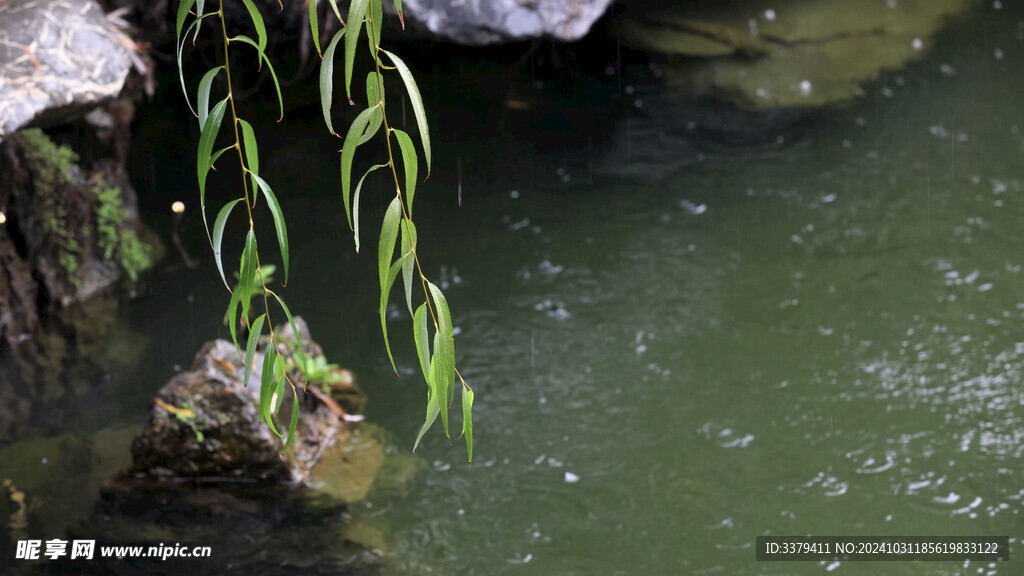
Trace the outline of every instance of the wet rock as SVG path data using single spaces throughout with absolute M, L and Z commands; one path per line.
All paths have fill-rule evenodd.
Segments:
M 230 342 L 218 339 L 203 346 L 190 370 L 178 375 L 159 391 L 144 426 L 132 446 L 132 477 L 140 481 L 172 481 L 187 479 L 213 483 L 226 482 L 289 484 L 304 481 L 327 448 L 349 440 L 353 432 L 346 426 L 345 409 L 306 392 L 307 385 L 288 346 L 279 344 L 277 351 L 291 367 L 289 375 L 299 391 L 300 412 L 293 451 L 282 457 L 284 440 L 271 432 L 267 424 L 259 421 L 259 392 L 263 359 L 268 340 L 265 336 L 258 347 L 248 385 L 242 382 L 244 375 L 243 359 Z M 309 336 L 304 321 L 295 318 L 307 356 L 322 356 L 322 350 Z M 289 415 L 293 397 L 290 387 L 286 386 L 281 413 Z M 276 329 L 283 340 L 292 337 L 290 327 Z M 288 428 L 285 415 L 278 423 L 279 431 Z M 362 403 L 352 402 L 347 405 L 348 409 L 360 408 Z
M 39 129 L 26 129 L 9 136 L 0 146 L 0 172 L 9 176 L 0 181 L 0 205 L 3 209 L 0 225 L 0 330 L 9 344 L 14 346 L 29 338 L 42 318 L 103 294 L 125 277 L 134 280 L 157 259 L 162 249 L 138 219 L 134 193 L 121 165 L 107 161 L 79 164 L 79 155 L 68 146 L 56 142 Z
M 577 40 L 585 35 L 593 24 L 611 4 L 611 0 L 539 0 L 528 2 L 517 0 L 474 0 L 459 2 L 448 0 L 404 0 L 403 7 L 406 22 L 413 29 L 424 29 L 433 36 L 464 45 L 482 45 L 513 42 L 539 38 L 550 38 L 563 41 Z
M 907 2 L 891 0 L 732 0 L 712 3 L 689 4 L 631 13 L 619 20 L 618 30 L 623 40 L 633 46 L 660 55 L 666 65 L 664 71 L 666 82 L 690 95 L 711 96 L 753 110 L 792 107 L 813 107 L 849 100 L 862 94 L 862 85 L 877 78 L 882 71 L 898 69 L 923 56 L 931 46 L 933 37 L 950 18 L 968 9 L 968 0 L 937 0 L 930 2 Z
M 23 1 L 16 0 L 0 3 L 0 79 L 0 140 L 22 127 L 29 125 L 47 126 L 74 120 L 104 101 L 112 99 L 120 93 L 132 66 L 131 41 L 108 22 L 99 5 L 92 1 L 53 0 Z

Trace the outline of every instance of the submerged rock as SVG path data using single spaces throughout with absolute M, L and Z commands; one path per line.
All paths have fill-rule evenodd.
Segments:
M 639 14 L 632 13 L 619 20 L 619 34 L 626 43 L 662 56 L 667 65 L 664 71 L 667 82 L 689 94 L 710 96 L 725 100 L 747 109 L 767 109 L 785 107 L 812 107 L 849 100 L 862 94 L 862 86 L 886 70 L 894 70 L 922 57 L 933 44 L 933 37 L 952 16 L 968 10 L 968 0 L 935 0 L 927 2 L 898 2 L 891 0 L 725 0 L 717 2 L 673 6 Z
M 362 408 L 362 394 L 351 384 L 339 387 L 338 401 L 315 388 L 318 384 L 305 382 L 288 346 L 278 345 L 278 353 L 292 366 L 289 375 L 299 391 L 300 411 L 293 451 L 282 457 L 284 439 L 274 434 L 265 422 L 259 422 L 259 392 L 264 352 L 270 341 L 265 336 L 258 345 L 249 382 L 245 384 L 243 358 L 230 342 L 218 339 L 203 346 L 190 370 L 176 376 L 158 392 L 144 427 L 133 443 L 131 477 L 140 480 L 174 481 L 189 479 L 204 482 L 282 483 L 289 484 L 304 481 L 325 450 L 335 444 L 347 442 L 353 433 L 346 424 L 346 415 Z M 323 356 L 322 350 L 310 337 L 305 323 L 297 316 L 296 322 L 307 357 Z M 286 386 L 278 429 L 286 432 L 293 396 L 290 387 Z M 288 326 L 275 330 L 283 341 L 295 338 Z

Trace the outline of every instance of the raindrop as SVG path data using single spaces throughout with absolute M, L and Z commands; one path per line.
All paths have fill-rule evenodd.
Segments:
M 776 17 L 776 13 L 774 10 L 769 8 L 769 9 L 765 10 L 764 14 L 764 18 L 768 21 L 775 21 Z
M 921 50 L 923 47 L 923 41 L 919 38 L 914 38 L 912 42 L 912 46 L 914 50 Z
M 580 477 L 576 474 L 567 471 L 564 475 L 564 481 L 568 483 L 575 483 L 579 481 Z
M 808 96 L 811 94 L 812 88 L 811 82 L 808 80 L 804 80 L 799 83 L 799 89 L 800 93 L 804 96 Z
M 518 199 L 520 195 L 519 191 L 517 190 L 513 190 L 509 192 L 509 197 L 512 199 Z
M 996 48 L 994 51 L 994 56 L 996 60 L 1002 60 L 1004 57 L 1004 53 L 1002 49 Z

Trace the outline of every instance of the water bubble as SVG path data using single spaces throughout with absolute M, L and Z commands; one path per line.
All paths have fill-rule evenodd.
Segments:
M 804 96 L 809 96 L 812 91 L 812 83 L 808 80 L 804 80 L 799 83 L 799 89 L 800 93 Z
M 581 477 L 576 474 L 568 471 L 564 473 L 564 481 L 568 483 L 574 483 L 578 482 Z
M 512 199 L 518 199 L 521 193 L 517 190 L 513 190 L 509 192 L 509 197 Z
M 772 9 L 768 8 L 770 9 L 765 10 L 764 15 L 765 20 L 770 21 L 775 21 L 776 19 L 776 12 Z
M 941 73 L 948 76 L 952 76 L 956 74 L 956 69 L 952 66 L 946 63 L 940 65 L 939 69 Z
M 770 93 L 765 89 L 763 88 L 758 88 L 755 92 L 756 96 L 763 99 L 766 99 L 770 97 Z
M 680 200 L 680 207 L 685 210 L 688 214 L 695 215 L 699 215 L 704 213 L 707 211 L 708 207 L 705 203 L 697 204 L 687 200 Z
M 920 50 L 924 47 L 923 42 L 920 38 L 914 38 L 911 43 L 914 50 Z
M 1002 60 L 1004 57 L 1004 53 L 1002 49 L 998 48 L 997 47 L 994 51 L 994 58 L 997 60 Z

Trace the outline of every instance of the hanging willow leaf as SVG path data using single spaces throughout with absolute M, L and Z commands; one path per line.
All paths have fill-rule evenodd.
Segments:
M 361 145 L 369 140 L 376 134 L 383 122 L 384 117 L 383 104 L 383 94 L 378 94 L 378 88 L 383 89 L 383 82 L 379 74 L 376 71 L 368 73 L 366 84 L 368 106 L 376 106 L 375 110 L 371 116 L 368 125 L 359 141 L 359 145 Z
M 353 210 L 355 250 L 358 255 L 360 248 L 359 222 L 360 214 L 360 192 L 365 179 L 370 173 L 378 169 L 387 167 L 387 164 L 379 164 L 370 167 L 360 179 L 355 189 L 352 209 Z
M 403 278 L 407 305 L 410 315 L 413 315 L 412 306 L 412 291 L 413 271 L 415 260 L 413 253 L 417 242 L 417 234 L 415 225 L 411 220 L 403 219 L 400 233 L 401 237 L 401 254 L 411 256 L 405 262 L 403 266 Z
M 271 290 L 270 292 L 275 298 L 284 312 L 294 335 L 296 346 L 292 353 L 297 357 L 299 365 L 305 365 L 306 361 L 301 336 L 290 310 L 282 298 Z
M 179 43 L 182 36 L 181 32 L 185 21 L 193 5 L 195 5 L 195 0 L 182 0 L 179 5 L 176 17 L 176 37 Z
M 183 94 L 187 105 L 194 117 L 197 113 L 190 100 L 186 86 L 182 63 L 182 55 L 186 38 L 184 38 L 179 34 L 176 51 L 177 55 L 178 73 Z M 213 14 L 207 14 L 193 21 L 185 31 L 184 36 L 187 37 L 190 32 L 200 26 L 202 20 Z
M 205 207 L 205 197 L 206 179 L 213 160 L 211 153 L 223 120 L 228 99 L 226 98 L 216 104 L 204 125 L 201 132 L 197 154 L 197 172 L 200 192 L 201 210 L 205 229 L 209 239 L 210 234 Z
M 291 417 L 287 433 L 287 438 L 282 452 L 287 451 L 294 439 L 298 421 L 299 411 L 299 399 L 297 391 L 293 395 L 292 410 Z M 314 0 L 310 0 L 311 4 Z
M 213 80 L 220 71 L 224 69 L 224 66 L 217 66 L 206 73 L 200 81 L 198 92 L 198 115 L 200 130 L 204 126 L 209 112 L 209 98 Z
M 349 101 L 351 104 L 351 82 L 357 41 L 359 37 L 368 5 L 368 0 L 351 0 L 349 10 L 347 28 L 349 31 L 345 38 L 345 81 L 346 93 Z
M 395 9 L 400 21 L 403 32 L 405 28 L 404 17 L 402 7 L 402 0 L 394 0 Z
M 285 275 L 284 284 L 287 285 L 289 273 L 289 247 L 286 224 L 280 205 L 270 186 L 262 178 L 254 174 L 252 176 L 266 199 L 267 205 L 273 217 L 279 245 L 281 253 Z
M 377 107 L 373 106 L 362 111 L 351 124 L 344 140 L 341 156 L 341 170 L 343 201 L 350 229 L 354 230 L 351 209 L 351 192 L 352 166 L 355 152 L 360 138 L 366 128 L 372 114 Z
M 254 321 L 249 333 L 245 357 L 245 366 L 243 384 L 247 387 L 252 369 L 252 364 L 258 342 L 261 336 L 263 324 L 266 318 L 266 314 L 262 314 Z
M 240 296 L 242 309 L 242 319 L 248 325 L 249 310 L 251 302 L 250 295 L 252 294 L 253 282 L 256 277 L 256 269 L 258 261 L 256 237 L 251 227 L 247 233 L 245 246 L 243 251 L 241 268 L 239 274 L 239 284 L 242 288 L 242 292 Z
M 396 367 L 390 347 L 386 318 L 386 310 L 390 291 L 403 265 L 405 260 L 411 258 L 411 254 L 398 259 L 390 268 L 381 291 L 380 300 L 379 311 L 382 333 L 384 338 L 386 349 L 391 365 L 397 376 L 399 375 Z
M 311 35 L 318 54 L 322 59 L 323 56 L 321 50 L 319 38 L 319 31 L 317 9 L 317 4 L 316 0 L 307 0 L 308 14 L 308 18 L 310 26 Z
M 399 129 L 392 129 L 398 142 L 401 151 L 406 183 L 405 192 L 407 208 L 409 217 L 412 217 L 413 202 L 418 172 L 418 160 L 414 145 L 411 139 L 407 133 Z
M 241 35 L 231 38 L 231 41 L 239 41 L 257 48 L 259 53 L 260 69 L 264 61 L 268 66 L 268 69 L 274 84 L 279 105 L 279 114 L 278 123 L 283 117 L 283 98 L 279 81 L 272 63 L 257 43 L 247 36 Z
M 382 52 L 388 56 L 397 68 L 402 79 L 409 97 L 416 118 L 424 153 L 428 177 L 431 167 L 431 149 L 428 128 L 425 111 L 421 95 L 411 72 L 402 59 L 387 50 L 381 49 Z
M 428 390 L 427 411 L 426 417 L 423 425 L 421 426 L 416 438 L 413 449 L 413 452 L 415 452 L 421 440 L 425 434 L 435 422 L 440 410 L 439 402 L 436 401 L 433 390 Z
M 322 112 L 324 117 L 325 123 L 329 131 L 336 136 L 340 136 L 334 130 L 331 119 L 331 111 L 333 96 L 334 55 L 339 41 L 343 38 L 346 29 L 344 28 L 335 33 L 323 56 L 320 69 L 320 91 Z
M 238 306 L 242 297 L 241 282 L 236 286 L 230 298 L 227 319 L 230 332 L 235 349 L 237 352 L 239 348 L 237 338 Z M 243 297 L 248 298 L 248 293 Z
M 434 332 L 434 351 L 431 362 L 429 383 L 433 394 L 439 406 L 439 410 L 445 435 L 450 439 L 448 424 L 448 399 L 449 382 L 445 375 L 451 368 L 447 363 L 447 357 L 443 348 L 444 337 L 441 332 Z
M 240 118 L 238 120 L 241 129 L 246 160 L 246 167 L 250 173 L 253 190 L 257 185 L 256 179 L 259 173 L 259 162 L 258 147 L 253 128 L 247 121 Z
M 256 46 L 260 56 L 261 64 L 265 57 L 265 52 L 267 44 L 267 35 L 265 25 L 261 14 L 254 4 L 252 0 L 242 0 L 250 15 L 257 33 L 258 42 Z M 312 2 L 316 0 L 309 0 Z
M 259 419 L 265 419 L 268 423 L 272 422 L 270 411 L 273 398 L 274 386 L 274 374 L 277 352 L 276 348 L 271 341 L 264 351 L 264 359 L 261 376 L 261 383 L 259 400 L 260 404 Z
M 473 445 L 472 428 L 472 407 L 475 395 L 472 389 L 464 385 L 462 392 L 463 434 L 466 440 L 468 460 L 471 465 L 472 460 Z
M 341 15 L 337 4 L 337 0 L 329 0 L 329 3 L 333 11 L 340 23 L 344 26 L 345 22 Z
M 222 261 L 222 246 L 224 233 L 227 221 L 234 206 L 243 200 L 242 197 L 229 202 L 221 209 L 215 221 L 211 242 L 217 267 L 221 277 L 226 287 L 230 290 L 225 274 Z
M 401 217 L 401 202 L 397 195 L 392 201 L 385 213 L 382 226 L 378 248 L 378 267 L 380 286 L 384 287 L 399 230 L 399 224 Z
M 383 15 L 381 0 L 370 0 L 367 12 L 367 23 L 373 25 L 368 25 L 367 30 L 369 50 L 370 54 L 379 62 L 378 50 L 381 38 L 381 30 Z
M 435 353 L 438 358 L 438 363 L 436 377 L 439 400 L 447 406 L 449 394 L 453 392 L 454 384 L 455 359 L 453 329 L 450 312 L 445 297 L 439 288 L 429 281 L 427 284 L 435 306 L 437 325 L 437 331 L 435 335 Z M 447 419 L 447 410 L 443 409 L 441 414 L 446 434 L 448 436 Z
M 413 316 L 414 338 L 417 354 L 422 372 L 429 385 L 429 365 L 430 359 L 428 326 L 427 321 L 426 303 L 419 306 Z

